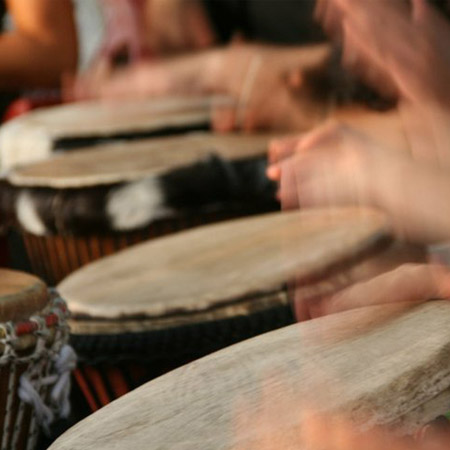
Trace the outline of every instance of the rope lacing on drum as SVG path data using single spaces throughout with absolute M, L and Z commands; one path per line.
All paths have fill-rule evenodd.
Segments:
M 70 413 L 70 404 L 69 400 L 70 388 L 70 374 L 76 365 L 76 356 L 74 350 L 66 343 L 68 339 L 68 328 L 66 321 L 68 314 L 66 304 L 55 291 L 50 290 L 51 306 L 47 313 L 58 316 L 57 324 L 52 327 L 55 335 L 51 337 L 51 331 L 47 326 L 45 316 L 34 316 L 27 320 L 36 324 L 36 330 L 31 334 L 37 339 L 32 354 L 20 354 L 17 349 L 21 339 L 16 332 L 15 324 L 11 322 L 0 324 L 0 330 L 3 336 L 0 341 L 4 348 L 3 353 L 0 357 L 0 365 L 12 363 L 13 367 L 19 364 L 34 361 L 20 377 L 17 394 L 21 401 L 32 406 L 35 412 L 36 421 L 49 433 L 49 427 L 56 417 L 66 418 Z M 52 344 L 48 344 L 50 337 Z
M 16 358 L 17 357 L 13 343 L 17 341 L 17 337 L 15 331 L 14 325 L 10 322 L 5 324 L 0 324 L 0 329 L 2 332 L 3 338 L 0 339 L 0 342 L 4 347 L 3 353 L 0 358 L 0 365 L 3 365 Z
M 23 374 L 20 379 L 20 385 L 18 394 L 22 401 L 32 405 L 35 411 L 38 421 L 48 433 L 50 424 L 54 421 L 55 416 L 67 418 L 70 413 L 70 403 L 69 399 L 70 389 L 70 374 L 76 365 L 76 356 L 74 350 L 68 345 L 64 345 L 61 349 L 60 353 L 53 359 L 56 372 L 52 374 L 39 379 L 32 376 L 28 373 Z M 50 392 L 50 406 L 47 406 L 42 396 L 38 391 L 45 391 L 49 386 L 53 386 Z

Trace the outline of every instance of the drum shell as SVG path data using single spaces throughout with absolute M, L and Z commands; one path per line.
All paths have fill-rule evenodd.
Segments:
M 169 328 L 136 333 L 128 332 L 120 334 L 71 334 L 71 344 L 78 354 L 79 362 L 75 375 L 75 379 L 86 400 L 91 412 L 96 410 L 146 382 L 201 357 L 236 343 L 293 323 L 293 316 L 285 291 L 271 296 L 278 299 L 268 307 L 255 311 L 250 311 L 246 314 L 240 313 L 233 317 L 189 324 Z
M 54 364 L 49 360 L 44 361 L 37 361 L 25 363 L 17 362 L 12 362 L 4 366 L 0 367 L 0 387 L 1 391 L 0 422 L 0 427 L 4 441 L 2 449 L 15 450 L 21 450 L 35 447 L 40 434 L 38 428 L 32 406 L 24 403 L 17 394 L 20 383 L 20 377 L 25 373 L 33 369 L 39 364 L 43 376 L 50 368 Z M 8 402 L 8 386 L 11 386 L 13 393 L 10 402 Z
M 142 229 L 119 232 L 109 232 L 84 235 L 85 234 L 60 234 L 41 236 L 33 234 L 21 229 L 18 231 L 23 241 L 32 272 L 52 286 L 56 285 L 67 276 L 79 268 L 89 263 L 141 242 L 198 226 L 254 214 L 265 212 L 255 208 L 254 212 L 250 209 L 245 212 L 241 210 L 213 211 L 199 215 L 192 215 L 170 219 L 157 221 Z

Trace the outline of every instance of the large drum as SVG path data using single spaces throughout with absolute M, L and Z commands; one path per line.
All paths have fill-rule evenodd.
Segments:
M 182 133 L 188 131 L 209 129 L 211 104 L 226 100 L 218 98 L 200 97 L 189 97 L 187 98 L 172 98 L 110 102 L 90 101 L 37 109 L 7 122 L 0 130 L 0 168 L 7 169 L 19 165 L 47 158 L 55 151 L 84 147 L 101 141 L 113 139 L 132 139 Z
M 450 402 L 450 333 L 450 302 L 431 302 L 420 306 L 386 305 L 355 310 L 297 324 L 243 342 L 187 365 L 145 385 L 92 415 L 71 429 L 51 446 L 50 450 L 126 450 L 198 450 L 303 449 L 302 435 L 308 422 L 303 421 L 312 413 L 326 413 L 365 429 L 378 425 L 390 426 L 398 433 L 410 433 L 446 411 Z
M 267 146 L 270 135 L 216 135 L 208 133 L 195 133 L 182 136 L 103 145 L 81 151 L 67 153 L 10 171 L 0 190 L 0 215 L 21 233 L 34 272 L 53 284 L 84 264 L 143 240 L 205 223 L 277 209 L 273 185 L 265 176 Z
M 0 269 L 0 432 L 0 449 L 5 450 L 34 449 L 41 429 L 48 431 L 52 422 L 61 416 L 66 416 L 71 412 L 68 398 L 70 389 L 70 373 L 75 365 L 75 356 L 73 350 L 67 345 L 69 333 L 66 321 L 68 313 L 65 303 L 54 291 L 48 291 L 44 283 L 35 277 L 24 273 Z
M 72 315 L 71 323 L 72 343 L 79 356 L 81 363 L 76 375 L 90 405 L 95 409 L 151 378 L 184 363 L 241 340 L 292 323 L 292 316 L 285 285 L 294 275 L 309 281 L 318 280 L 373 254 L 386 247 L 389 242 L 389 228 L 383 217 L 372 211 L 345 210 L 277 213 L 202 227 L 144 243 L 92 263 L 70 275 L 58 287 L 68 302 Z

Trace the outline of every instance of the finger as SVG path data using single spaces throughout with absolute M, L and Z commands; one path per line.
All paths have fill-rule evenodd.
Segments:
M 297 178 L 296 173 L 296 161 L 294 158 L 290 158 L 283 163 L 280 167 L 281 171 L 279 194 L 282 207 L 285 210 L 295 209 L 299 207 L 299 187 Z
M 294 136 L 290 136 L 279 139 L 275 139 L 270 141 L 269 145 L 268 156 L 268 161 L 271 165 L 279 162 L 293 155 L 295 149 L 299 142 L 302 138 L 302 136 L 296 135 Z
M 428 5 L 426 1 L 424 0 L 411 0 L 412 6 L 412 17 L 414 22 L 419 23 L 423 22 L 427 15 L 428 9 Z
M 224 133 L 229 132 L 234 130 L 236 125 L 236 112 L 234 107 L 230 106 L 215 106 L 212 111 L 212 127 L 214 131 Z
M 320 22 L 325 31 L 336 39 L 339 39 L 341 28 L 342 13 L 336 1 L 334 0 L 323 0 L 317 4 L 315 15 L 316 19 Z
M 191 6 L 186 17 L 187 26 L 190 31 L 190 41 L 193 47 L 197 49 L 202 49 L 211 47 L 216 42 L 216 37 L 202 7 L 196 0 Z
M 426 260 L 426 253 L 424 248 L 398 241 L 392 245 L 386 250 L 353 266 L 349 267 L 345 272 L 340 272 L 333 276 L 313 284 L 307 284 L 300 282 L 293 288 L 292 298 L 295 298 L 307 312 L 303 312 L 303 316 L 319 317 L 327 311 L 324 305 L 332 301 L 333 296 L 340 292 L 344 292 L 351 287 L 392 271 L 400 266 L 413 263 L 418 264 L 425 264 Z
M 286 82 L 288 86 L 291 90 L 298 91 L 302 88 L 305 82 L 304 74 L 302 70 L 298 68 L 296 68 L 288 71 L 285 77 Z
M 270 180 L 275 181 L 279 181 L 281 177 L 281 169 L 279 165 L 275 164 L 268 166 L 266 170 L 266 175 Z
M 418 303 L 437 298 L 450 298 L 450 271 L 442 266 L 435 266 L 423 264 L 407 264 L 387 273 L 378 276 L 370 280 L 356 284 L 334 295 L 321 305 L 323 314 L 330 314 L 366 306 L 390 303 Z
M 314 17 L 316 21 L 321 22 L 322 22 L 323 18 L 325 14 L 325 11 L 328 6 L 328 0 L 316 0 L 314 12 Z
M 249 107 L 244 109 L 239 115 L 238 123 L 235 125 L 243 131 L 249 133 L 256 131 L 258 129 L 264 129 L 265 125 L 259 116 L 257 112 Z
M 338 146 L 342 137 L 349 132 L 349 127 L 338 123 L 334 121 L 328 121 L 324 125 L 317 127 L 310 132 L 303 135 L 301 141 L 300 139 L 296 147 L 296 151 L 298 151 L 315 148 L 321 146 L 334 145 Z
M 310 299 L 301 295 L 301 293 L 294 289 L 292 297 L 294 301 L 293 306 L 294 312 L 294 316 L 297 322 L 306 321 L 312 319 L 310 304 Z

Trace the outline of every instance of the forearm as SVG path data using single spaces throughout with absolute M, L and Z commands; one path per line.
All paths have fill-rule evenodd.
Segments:
M 47 87 L 58 86 L 63 73 L 68 72 L 72 72 L 76 69 L 77 57 L 76 47 L 72 44 L 66 45 L 62 45 L 54 40 L 39 40 L 32 36 L 17 32 L 12 32 L 0 36 L 0 89 L 13 89 L 25 87 Z
M 14 31 L 0 35 L 0 89 L 14 89 L 28 87 L 58 86 L 61 76 L 64 72 L 76 70 L 77 60 L 77 39 L 72 0 L 6 0 L 7 7 L 14 24 Z

